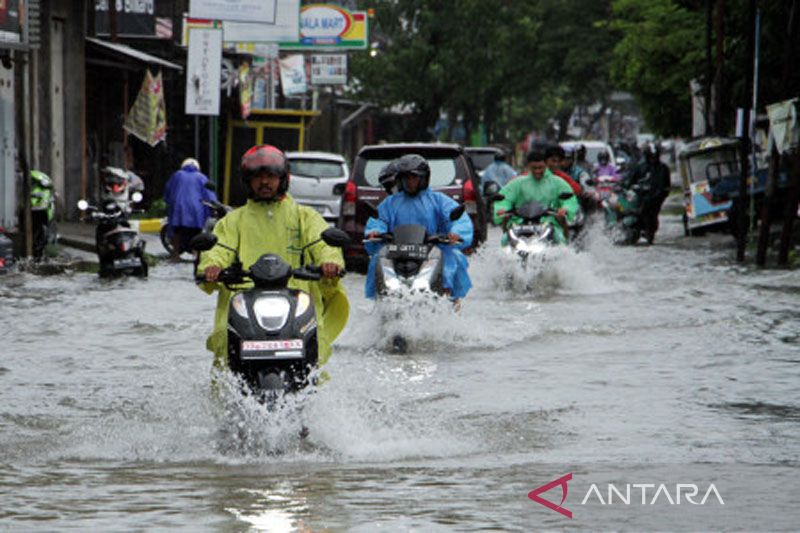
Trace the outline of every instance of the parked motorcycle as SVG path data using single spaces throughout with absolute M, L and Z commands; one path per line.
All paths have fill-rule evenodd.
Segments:
M 274 254 L 264 254 L 248 269 L 244 269 L 235 249 L 218 242 L 217 237 L 210 233 L 201 233 L 191 240 L 192 249 L 205 252 L 217 245 L 236 253 L 236 260 L 232 265 L 220 272 L 218 280 L 231 290 L 241 290 L 231 299 L 228 317 L 228 363 L 231 371 L 240 376 L 249 389 L 261 402 L 271 406 L 284 394 L 298 391 L 314 383 L 312 372 L 318 364 L 317 323 L 313 299 L 306 292 L 286 287 L 291 278 L 313 281 L 321 280 L 321 268 L 316 265 L 305 265 L 305 249 L 323 240 L 330 246 L 343 247 L 350 241 L 347 234 L 335 228 L 327 228 L 317 240 L 302 247 L 299 268 L 294 269 L 279 256 Z M 243 287 L 248 280 L 252 282 L 252 287 Z M 197 275 L 196 279 L 199 283 L 205 278 Z
M 33 169 L 30 173 L 31 181 L 31 215 L 33 242 L 32 252 L 35 259 L 40 259 L 44 254 L 46 246 L 57 242 L 57 228 L 55 220 L 55 195 L 52 180 L 44 173 Z
M 111 277 L 121 275 L 134 275 L 147 278 L 148 272 L 148 265 L 144 256 L 145 243 L 141 238 L 137 230 L 131 228 L 126 211 L 120 207 L 119 203 L 113 200 L 104 201 L 101 207 L 92 206 L 85 200 L 79 200 L 78 207 L 81 211 L 89 215 L 91 222 L 97 225 L 96 232 L 96 247 L 100 265 L 99 272 L 100 277 Z M 135 204 L 141 202 L 142 194 L 138 191 L 131 194 L 131 201 Z

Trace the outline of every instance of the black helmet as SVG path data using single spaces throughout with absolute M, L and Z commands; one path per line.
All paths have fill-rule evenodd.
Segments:
M 598 163 L 604 165 L 608 164 L 610 160 L 610 156 L 606 150 L 602 150 L 598 153 L 597 157 Z
M 250 184 L 251 179 L 263 172 L 277 175 L 280 179 L 280 184 L 274 200 L 281 198 L 288 191 L 289 181 L 289 163 L 284 153 L 279 149 L 271 145 L 256 145 L 249 149 L 242 157 L 240 165 L 240 170 L 241 178 L 245 188 L 248 192 L 248 196 L 252 195 Z
M 404 191 L 404 184 L 402 178 L 403 174 L 412 174 L 420 177 L 421 181 L 419 191 L 426 189 L 429 185 L 430 177 L 430 167 L 427 161 L 421 156 L 417 154 L 406 154 L 396 160 L 395 165 L 396 175 L 399 189 Z
M 397 172 L 396 167 L 396 160 L 393 160 L 384 166 L 380 171 L 378 175 L 378 180 L 384 189 L 388 194 L 392 194 L 394 188 L 396 184 L 396 176 Z

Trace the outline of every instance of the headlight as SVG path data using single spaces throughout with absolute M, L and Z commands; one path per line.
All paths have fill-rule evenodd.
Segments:
M 308 309 L 310 305 L 311 300 L 308 294 L 304 292 L 299 292 L 297 299 L 297 304 L 295 312 L 295 317 L 302 316 Z
M 233 308 L 240 317 L 247 319 L 249 319 L 249 313 L 248 313 L 244 296 L 240 292 L 233 297 L 231 304 Z
M 260 326 L 268 331 L 276 331 L 281 329 L 287 322 L 290 309 L 290 302 L 285 297 L 261 297 L 254 302 L 253 309 L 257 320 Z

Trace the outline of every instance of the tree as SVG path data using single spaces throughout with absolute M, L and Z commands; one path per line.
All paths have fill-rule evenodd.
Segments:
M 614 0 L 609 28 L 622 36 L 613 50 L 612 77 L 621 87 L 635 94 L 649 129 L 664 135 L 689 134 L 691 127 L 691 97 L 689 89 L 689 80 L 702 77 L 704 54 L 704 15 L 698 10 L 694 11 L 681 6 L 674 0 Z

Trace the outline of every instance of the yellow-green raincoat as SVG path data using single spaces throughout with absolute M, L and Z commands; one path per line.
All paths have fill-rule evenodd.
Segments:
M 244 268 L 249 268 L 264 253 L 278 254 L 294 268 L 300 267 L 300 248 L 316 239 L 329 226 L 314 209 L 299 205 L 287 194 L 280 202 L 257 202 L 253 200 L 229 213 L 216 224 L 214 232 L 219 242 L 237 250 Z M 349 303 L 345 292 L 339 280 L 304 281 L 292 278 L 287 286 L 308 292 L 314 299 L 318 324 L 319 364 L 323 365 L 331 355 L 331 344 L 345 327 L 349 314 Z M 207 339 L 207 348 L 215 354 L 214 363 L 217 368 L 227 368 L 227 324 L 230 299 L 235 293 L 219 283 L 201 283 L 201 288 L 208 293 L 219 290 L 213 333 Z M 306 264 L 336 263 L 343 268 L 344 264 L 341 250 L 320 242 L 306 249 Z M 234 259 L 234 253 L 220 246 L 215 246 L 210 251 L 202 252 L 197 273 L 202 274 L 208 266 L 216 265 L 224 268 L 230 266 Z

